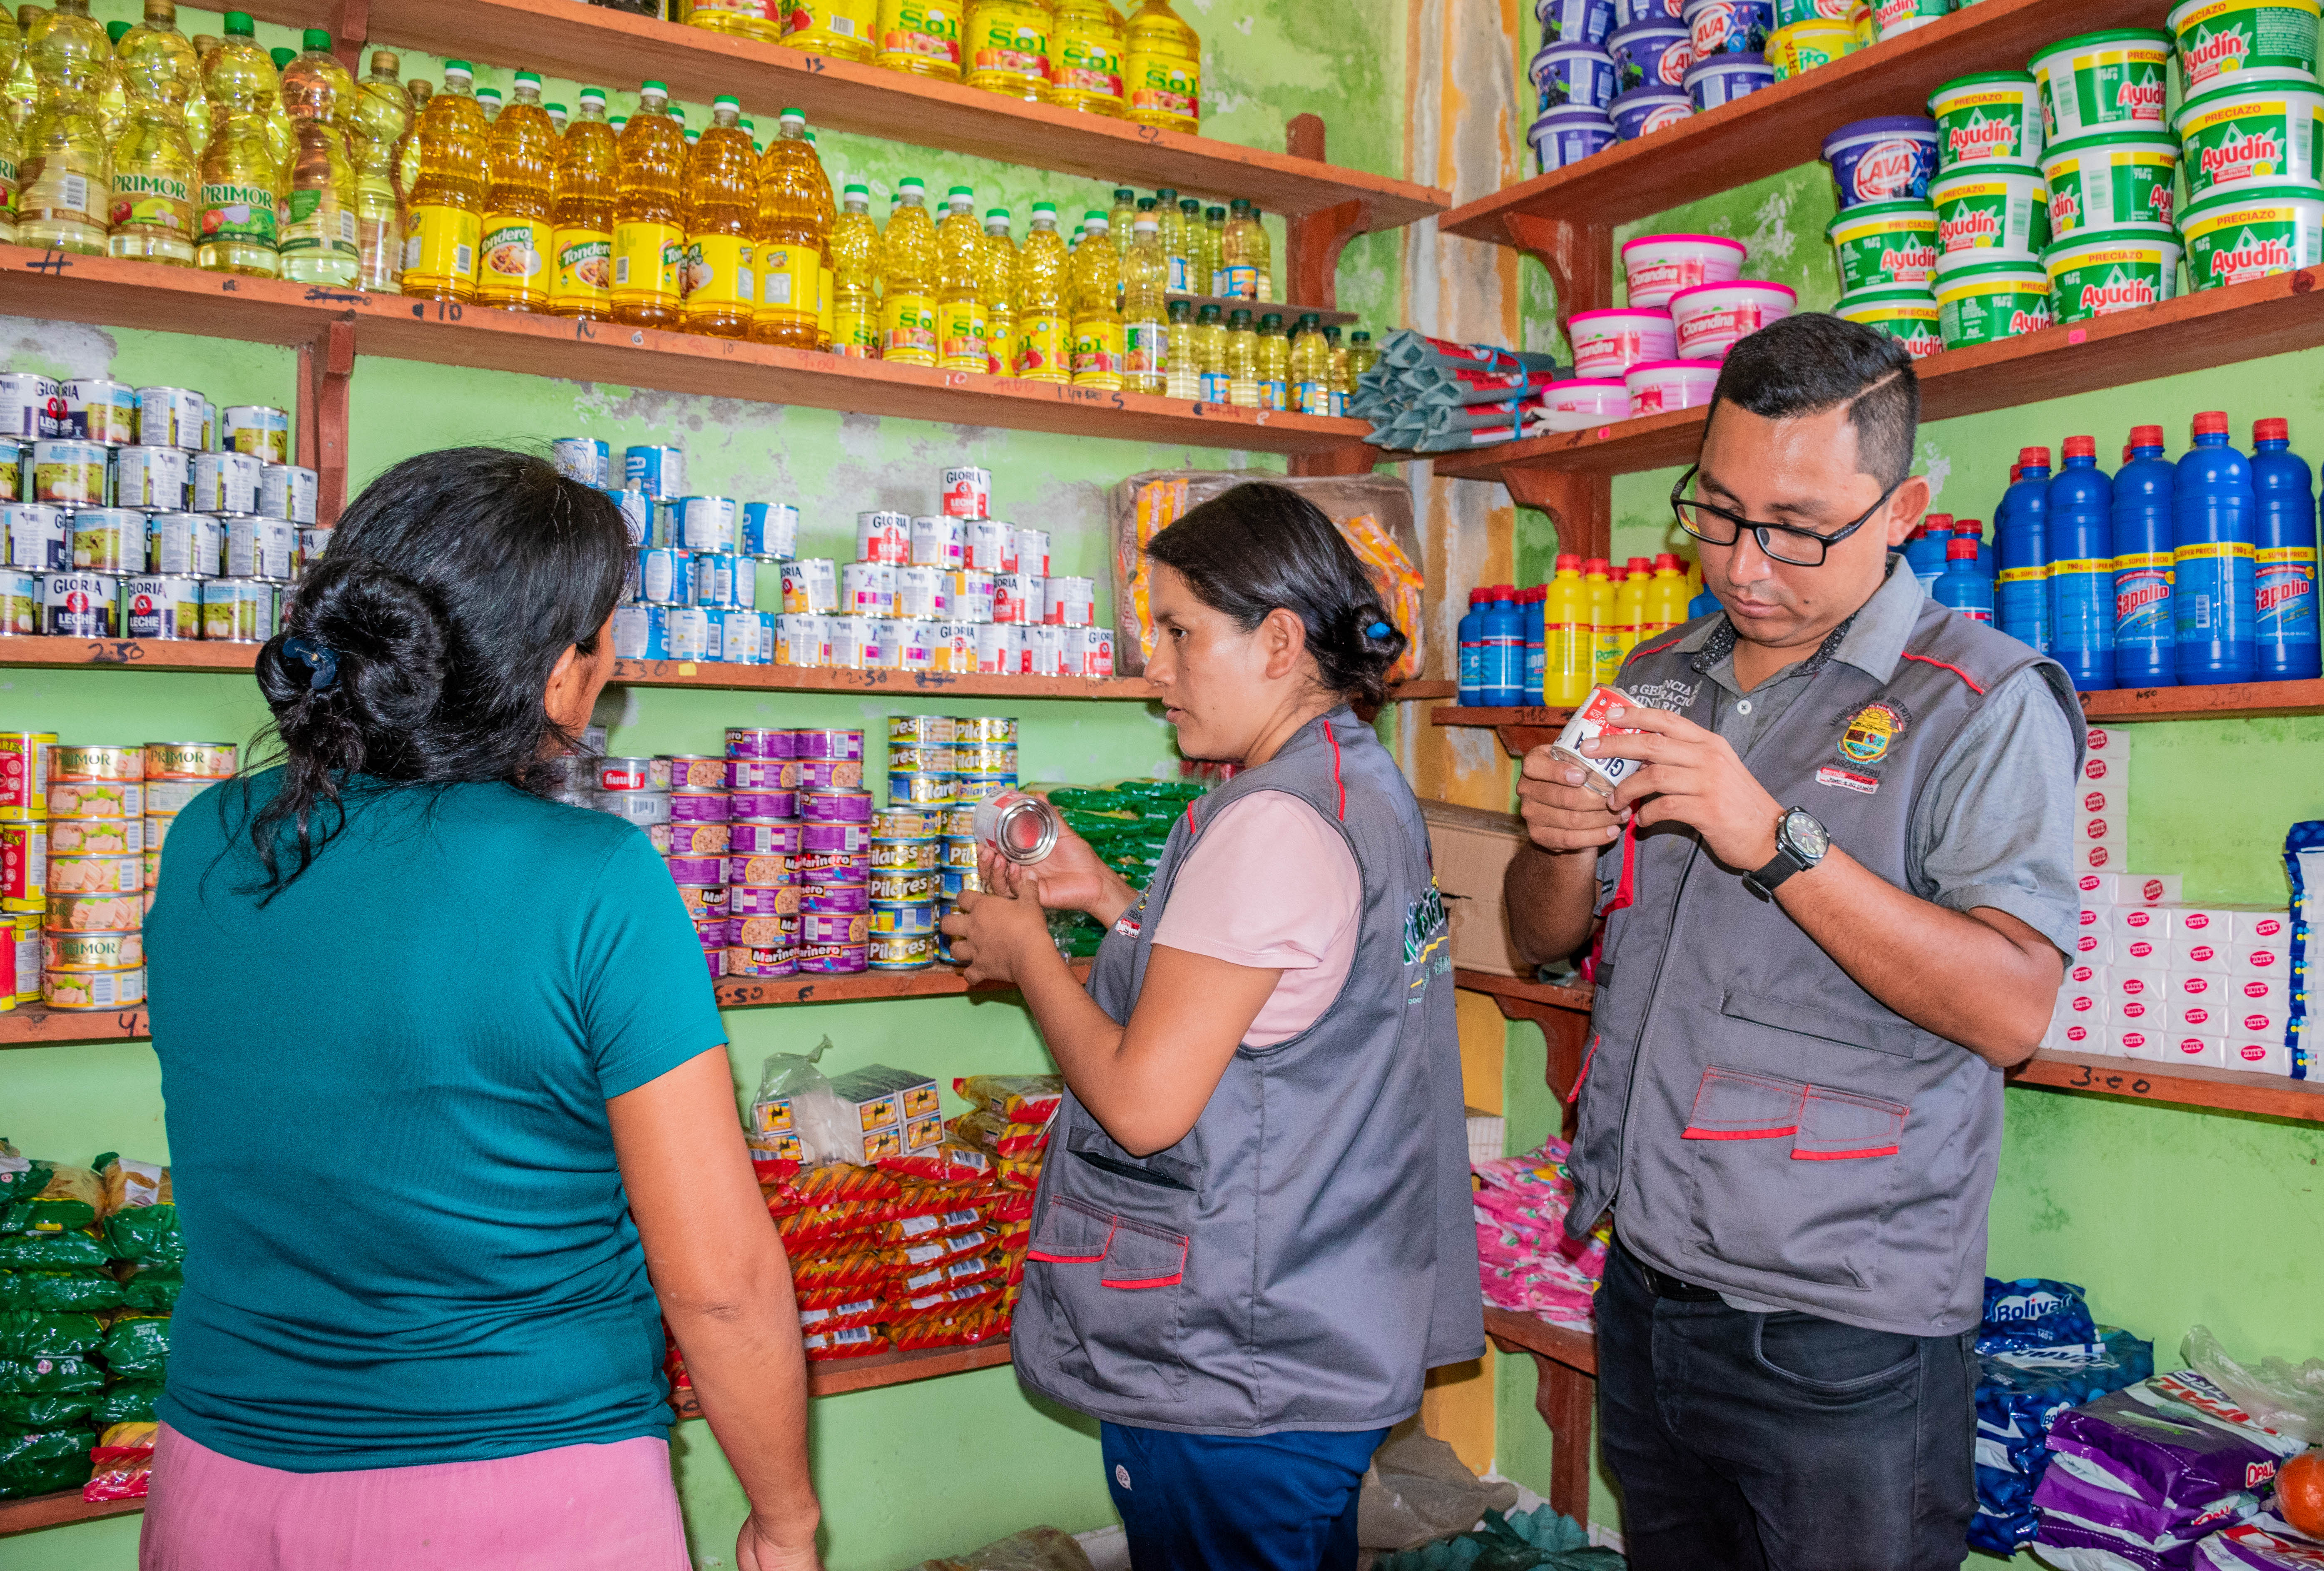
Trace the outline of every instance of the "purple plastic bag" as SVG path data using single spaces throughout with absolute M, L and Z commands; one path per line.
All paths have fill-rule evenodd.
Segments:
M 2051 1423 L 2050 1446 L 2055 1462 L 2088 1480 L 2105 1479 L 2149 1504 L 2191 1513 L 2236 1492 L 2256 1489 L 2275 1476 L 2281 1455 L 2252 1430 L 2237 1432 L 2226 1419 L 2208 1417 L 2200 1408 L 2233 1411 L 2232 1405 L 2191 1371 L 2160 1376 L 2057 1415 Z
M 2076 1526 L 2087 1533 L 2100 1533 L 2164 1556 L 2179 1555 L 2174 1564 L 2190 1564 L 2181 1550 L 2198 1539 L 2254 1515 L 2259 1510 L 2259 1498 L 2249 1492 L 2236 1491 L 2192 1509 L 2157 1505 L 2070 1474 L 2064 1465 L 2053 1465 L 2046 1472 L 2034 1496 L 2042 1521 L 2034 1542 L 2046 1546 L 2052 1542 L 2053 1527 Z
M 2298 1532 L 2271 1512 L 2264 1512 L 2200 1543 L 2194 1565 L 2202 1571 L 2324 1571 L 2324 1545 Z

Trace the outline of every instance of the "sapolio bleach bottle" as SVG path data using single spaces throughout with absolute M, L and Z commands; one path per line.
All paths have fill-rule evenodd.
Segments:
M 2319 675 L 2317 511 L 2310 471 L 2307 462 L 2290 451 L 2288 422 L 2281 418 L 2256 420 L 2250 468 L 2255 496 L 2255 674 L 2260 680 L 2315 679 Z
M 1997 559 L 1995 620 L 2000 630 L 2043 653 L 2049 650 L 2050 608 L 2047 578 L 2050 557 L 2046 530 L 2047 498 L 2051 478 L 2049 448 L 2027 448 L 2020 453 L 2017 479 L 2008 487 L 1998 512 L 1995 545 Z
M 1483 665 L 1482 623 L 1489 592 L 1481 587 L 1469 592 L 1469 611 L 1460 619 L 1457 631 L 1458 670 L 1456 696 L 1458 704 L 1463 707 L 1482 707 Z
M 1516 601 L 1517 591 L 1514 585 L 1495 586 L 1482 624 L 1482 689 L 1485 706 L 1499 707 L 1517 707 L 1526 701 L 1521 687 L 1525 663 L 1525 630 Z
M 1905 542 L 1904 551 L 1908 568 L 1920 580 L 1923 593 L 1928 593 L 1946 568 L 1945 547 L 1951 536 L 1953 519 L 1950 514 L 1931 513 L 1924 516 Z
M 1933 586 L 1932 598 L 1974 621 L 1991 624 L 1994 619 L 1994 585 L 1977 570 L 1977 542 L 1956 534 L 1946 546 L 1948 568 Z
M 2173 604 L 2176 615 L 2177 674 L 2180 685 L 2218 685 L 2255 680 L 2254 497 L 2249 464 L 2230 444 L 2227 415 L 2207 411 L 2193 417 L 2193 448 L 2177 462 L 2173 496 Z
M 2112 482 L 2115 622 L 2114 647 L 2116 685 L 2125 688 L 2176 686 L 2176 628 L 2173 604 L 2172 507 L 2176 470 L 2164 457 L 2164 432 L 2161 426 L 2146 425 L 2132 428 L 2124 462 Z
M 2095 438 L 2088 435 L 2065 438 L 2061 451 L 2063 467 L 2049 484 L 2044 527 L 2049 560 L 2050 653 L 2063 666 L 2078 691 L 2103 690 L 2115 687 L 2114 653 L 2115 618 L 2112 542 L 2112 488 L 2108 476 L 2098 467 Z

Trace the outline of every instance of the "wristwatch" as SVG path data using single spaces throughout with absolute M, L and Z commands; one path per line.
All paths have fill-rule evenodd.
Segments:
M 1745 886 L 1764 898 L 1771 898 L 1775 888 L 1794 874 L 1817 866 L 1831 848 L 1831 838 L 1823 826 L 1803 809 L 1793 807 L 1780 817 L 1775 832 L 1776 855 L 1767 864 L 1744 875 Z

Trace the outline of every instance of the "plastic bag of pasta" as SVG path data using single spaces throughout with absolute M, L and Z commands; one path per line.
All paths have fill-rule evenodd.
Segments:
M 47 1181 L 30 1194 L 20 1189 L 16 1197 L 0 1210 L 0 1234 L 56 1233 L 89 1228 L 103 1214 L 104 1188 L 98 1175 L 91 1169 L 47 1164 Z
M 185 1252 L 175 1207 L 170 1169 L 162 1165 L 116 1158 L 101 1170 L 105 1199 L 104 1234 L 116 1259 L 153 1265 L 174 1265 L 182 1262 Z

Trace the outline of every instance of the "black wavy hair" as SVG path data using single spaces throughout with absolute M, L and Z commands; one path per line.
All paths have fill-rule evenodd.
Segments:
M 548 716 L 544 690 L 556 661 L 570 648 L 593 656 L 602 629 L 629 585 L 633 559 L 627 527 L 612 502 L 531 454 L 478 447 L 427 452 L 399 463 L 368 485 L 342 515 L 324 558 L 307 570 L 256 661 L 256 679 L 274 718 L 252 748 L 254 756 L 272 736 L 269 764 L 281 763 L 280 789 L 249 821 L 248 835 L 266 876 L 258 887 L 269 900 L 305 871 L 346 822 L 344 795 L 353 776 L 401 784 L 500 781 L 539 793 L 553 787 L 559 756 L 579 742 Z M 248 809 L 248 773 L 239 783 Z
M 1323 686 L 1352 705 L 1377 708 L 1388 697 L 1388 673 L 1406 647 L 1361 563 L 1331 520 L 1304 496 L 1283 485 L 1249 482 L 1199 505 L 1155 536 L 1146 549 L 1149 559 L 1169 566 L 1184 576 L 1199 599 L 1250 633 L 1278 606 L 1299 617 Z
M 1914 455 L 1921 393 L 1911 357 L 1898 340 L 1876 328 L 1822 313 L 1804 313 L 1784 318 L 1738 340 L 1725 356 L 1712 402 L 1730 402 L 1766 419 L 1784 419 L 1816 415 L 1844 404 L 1858 441 L 1858 468 L 1892 490 L 1910 475 Z

